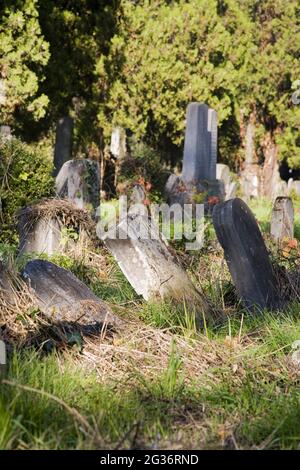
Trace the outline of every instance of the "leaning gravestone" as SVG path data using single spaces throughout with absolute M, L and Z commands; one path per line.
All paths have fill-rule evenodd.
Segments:
M 120 268 L 138 295 L 142 295 L 145 300 L 153 300 L 161 298 L 178 301 L 186 301 L 187 305 L 195 310 L 197 322 L 200 326 L 204 314 L 209 319 L 213 317 L 213 313 L 211 307 L 202 294 L 195 288 L 185 272 L 171 253 L 159 234 L 159 230 L 155 223 L 145 216 L 136 213 L 130 214 L 119 223 L 116 233 L 114 229 L 103 234 L 98 231 L 98 236 L 102 239 L 117 261 Z
M 60 198 L 66 198 L 73 202 L 79 209 L 88 209 L 94 214 L 100 203 L 100 172 L 98 162 L 88 159 L 76 159 L 68 161 L 63 165 L 56 178 L 56 192 Z
M 166 193 L 167 199 L 170 204 L 177 203 L 183 204 L 188 203 L 206 202 L 210 196 L 216 196 L 223 200 L 224 196 L 224 191 L 222 182 L 218 181 L 216 177 L 217 144 L 217 113 L 205 104 L 193 102 L 188 105 L 187 110 L 187 120 L 184 145 L 184 152 L 182 173 L 181 177 L 175 177 L 171 175 L 166 185 Z M 200 198 L 203 194 L 203 200 Z
M 108 324 L 117 326 L 122 324 L 121 320 L 114 315 L 109 307 L 101 300 L 82 282 L 70 272 L 50 262 L 43 260 L 34 260 L 27 263 L 22 273 L 22 276 L 36 297 L 38 306 L 45 315 L 52 320 L 57 321 L 75 322 L 83 325 Z
M 224 251 L 225 258 L 234 283 L 238 293 L 247 308 L 251 310 L 257 307 L 264 309 L 270 309 L 277 308 L 280 304 L 280 300 L 278 297 L 278 289 L 275 277 L 265 244 L 258 226 L 254 217 L 247 205 L 240 199 L 236 198 L 215 206 L 213 213 L 213 222 L 218 239 Z
M 74 125 L 73 119 L 69 116 L 64 116 L 59 119 L 57 123 L 54 156 L 54 176 L 56 176 L 59 172 L 64 163 L 72 158 L 73 129 Z
M 272 211 L 271 226 L 271 236 L 275 241 L 279 243 L 283 238 L 294 239 L 294 211 L 293 204 L 292 200 L 288 197 L 277 197 L 274 204 Z

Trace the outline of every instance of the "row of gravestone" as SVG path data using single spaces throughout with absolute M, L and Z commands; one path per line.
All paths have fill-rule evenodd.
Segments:
M 135 290 L 147 300 L 162 298 L 167 298 L 178 301 L 183 299 L 191 310 L 195 311 L 198 325 L 202 324 L 203 316 L 214 320 L 221 315 L 192 283 L 161 237 L 143 238 L 139 236 L 141 225 L 145 226 L 144 233 L 149 233 L 148 229 L 158 231 L 153 222 L 137 213 L 129 213 L 126 219 L 121 220 L 118 227 L 119 235 L 117 239 L 109 233 L 105 234 L 104 241 L 115 257 L 121 269 Z M 231 199 L 227 202 L 216 205 L 213 214 L 213 221 L 218 238 L 223 248 L 230 272 L 238 293 L 248 308 L 276 308 L 281 305 L 275 276 L 259 229 L 248 207 L 240 199 Z M 171 202 L 195 202 L 194 197 L 198 193 L 206 193 L 206 197 L 217 195 L 223 200 L 225 188 L 233 190 L 229 171 L 226 166 L 219 167 L 220 173 L 218 180 L 216 160 L 217 126 L 216 113 L 205 105 L 192 103 L 188 108 L 182 176 L 177 179 L 180 190 L 174 186 L 169 195 Z M 47 305 L 46 314 L 50 310 L 57 319 L 62 320 L 61 316 L 56 315 L 60 305 L 78 313 L 71 319 L 76 322 L 81 314 L 80 309 L 74 309 L 74 305 L 79 304 L 89 305 L 87 312 L 82 318 L 90 319 L 90 305 L 100 319 L 99 306 L 95 307 L 96 299 L 86 286 L 79 288 L 79 284 L 73 289 L 74 276 L 49 262 L 35 260 L 26 265 L 23 275 L 30 284 L 41 302 L 40 307 Z M 99 204 L 99 169 L 96 162 L 88 160 L 71 160 L 64 163 L 56 178 L 56 186 L 58 197 L 70 199 L 78 209 L 88 208 L 93 212 Z M 20 251 L 40 252 L 46 250 L 45 245 L 53 243 L 49 255 L 59 248 L 59 237 L 54 237 L 54 229 L 61 231 L 59 227 L 55 226 L 55 220 L 44 221 L 37 219 L 36 224 L 30 227 L 25 217 L 19 222 L 21 243 Z M 141 189 L 137 187 L 135 191 L 137 200 L 142 198 Z M 76 289 L 80 294 L 80 300 L 75 294 Z M 275 225 L 281 225 L 278 216 Z M 172 175 L 166 187 L 174 179 Z M 107 305 L 103 310 L 109 312 Z
M 161 239 L 142 239 L 136 234 L 142 223 L 147 226 L 149 222 L 146 217 L 143 221 L 139 214 L 130 213 L 126 220 L 122 220 L 119 225 L 119 231 L 129 228 L 128 236 L 117 239 L 109 234 L 105 234 L 105 242 L 116 258 L 122 270 L 136 291 L 146 299 L 158 297 L 170 297 L 176 299 L 184 297 L 189 304 L 201 307 L 200 323 L 203 311 L 207 314 L 213 316 L 211 306 L 194 287 L 165 244 Z M 230 199 L 226 205 L 218 204 L 215 209 L 213 219 L 219 240 L 224 249 L 229 268 L 238 291 L 247 306 L 272 307 L 278 303 L 273 294 L 277 289 L 272 270 L 260 232 L 248 208 L 239 199 Z M 227 197 L 234 195 L 234 183 L 231 182 L 229 170 L 225 165 L 219 166 L 219 175 L 217 175 L 216 155 L 217 135 L 217 117 L 215 112 L 207 106 L 199 103 L 192 103 L 188 106 L 182 177 L 171 176 L 166 187 L 169 202 L 195 202 L 197 193 L 206 193 L 206 199 L 213 195 L 218 195 L 219 199 L 226 199 L 225 188 L 227 189 Z M 99 204 L 99 169 L 96 162 L 88 160 L 71 160 L 64 163 L 56 178 L 57 195 L 72 200 L 79 209 L 87 207 L 93 211 Z M 59 237 L 53 235 L 54 231 L 60 232 L 60 227 L 55 226 L 55 221 L 37 221 L 40 226 L 29 227 L 25 217 L 19 224 L 21 241 L 20 252 L 43 252 L 49 242 L 53 242 L 48 254 L 52 254 L 59 246 Z M 136 188 L 137 198 L 142 198 L 140 188 Z M 232 230 L 224 229 L 229 219 Z M 274 227 L 280 226 L 280 220 L 275 218 Z M 259 260 L 256 268 L 255 259 Z M 240 251 L 235 250 L 240 246 Z
M 184 301 L 191 312 L 195 312 L 197 324 L 201 325 L 204 318 L 215 321 L 222 317 L 222 313 L 195 287 L 178 261 L 160 236 L 143 238 L 139 236 L 142 223 L 146 229 L 155 230 L 153 223 L 149 218 L 138 214 L 132 214 L 120 222 L 118 228 L 119 238 L 111 237 L 109 231 L 104 238 L 104 242 L 117 261 L 121 269 L 136 292 L 146 300 L 170 299 L 177 302 Z M 276 309 L 282 306 L 284 300 L 280 298 L 276 277 L 261 234 L 254 217 L 247 205 L 241 199 L 235 198 L 215 206 L 213 213 L 213 222 L 219 242 L 223 248 L 226 261 L 238 294 L 248 309 Z M 96 318 L 100 324 L 106 316 L 109 323 L 118 324 L 117 320 L 108 307 L 83 284 L 67 271 L 47 261 L 33 260 L 28 263 L 23 272 L 23 277 L 30 285 L 39 300 L 39 306 L 51 317 L 56 320 L 78 321 L 79 317 L 88 321 Z M 126 230 L 126 236 L 122 237 L 122 231 Z M 61 314 L 65 310 L 72 315 Z

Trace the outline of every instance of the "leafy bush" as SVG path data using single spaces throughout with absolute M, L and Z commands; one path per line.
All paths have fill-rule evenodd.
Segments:
M 14 216 L 17 210 L 23 206 L 41 198 L 51 196 L 53 192 L 53 179 L 51 175 L 52 165 L 50 159 L 44 155 L 41 150 L 34 149 L 15 138 L 9 140 L 0 139 L 0 220 L 1 226 L 0 237 L 0 241 L 7 243 L 16 243 L 18 239 L 16 233 Z

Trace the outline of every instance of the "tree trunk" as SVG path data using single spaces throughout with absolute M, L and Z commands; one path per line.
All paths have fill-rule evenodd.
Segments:
M 275 189 L 277 185 L 280 180 L 279 167 L 277 159 L 278 152 L 278 148 L 275 142 L 274 135 L 269 131 L 264 138 L 262 144 L 264 156 L 263 175 L 263 192 L 262 190 L 263 196 L 267 197 L 272 198 Z

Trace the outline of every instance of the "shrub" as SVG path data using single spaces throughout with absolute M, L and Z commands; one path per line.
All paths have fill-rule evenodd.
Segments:
M 9 140 L 5 139 L 0 140 L 0 221 L 1 225 L 0 238 L 0 242 L 11 243 L 17 243 L 18 239 L 15 224 L 15 214 L 18 209 L 43 197 L 50 197 L 53 193 L 54 182 L 51 174 L 52 164 L 48 156 L 46 158 L 42 151 L 35 149 L 15 138 Z

